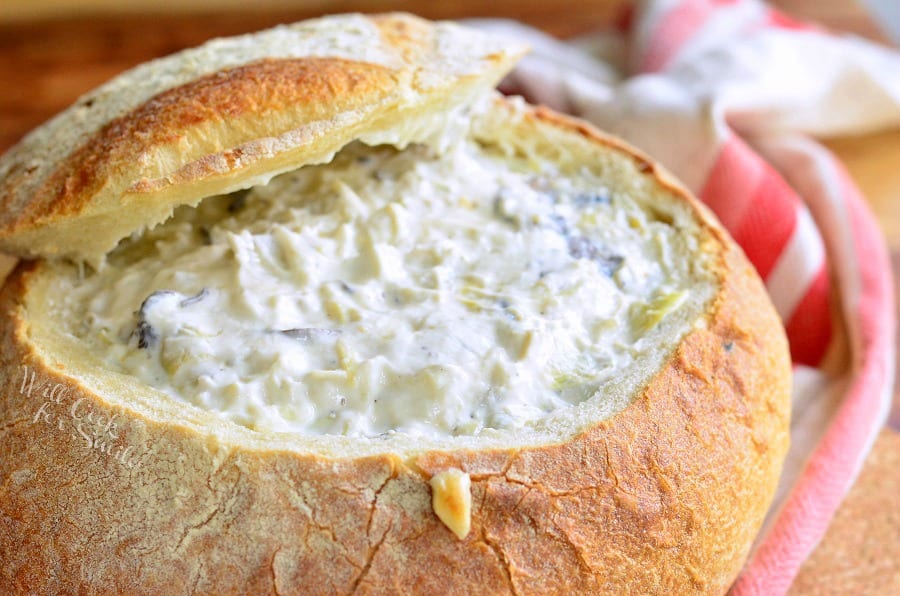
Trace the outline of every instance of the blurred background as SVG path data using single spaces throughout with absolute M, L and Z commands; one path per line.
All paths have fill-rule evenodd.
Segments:
M 71 103 L 75 97 L 137 63 L 195 45 L 211 37 L 252 31 L 282 23 L 338 12 L 406 10 L 428 18 L 461 18 L 473 16 L 513 17 L 560 37 L 571 37 L 613 24 L 626 14 L 633 0 L 443 0 L 128 0 L 1 0 L 0 11 L 0 152 L 6 149 L 30 129 Z M 879 40 L 887 39 L 875 22 L 856 0 L 772 0 L 772 4 L 797 17 L 814 20 L 837 30 L 848 31 Z
M 375 12 L 403 10 L 431 18 L 452 19 L 480 16 L 515 18 L 560 37 L 572 37 L 615 24 L 626 17 L 633 0 L 404 0 L 0 0 L 0 154 L 17 141 L 22 135 L 74 101 L 81 94 L 138 63 L 194 45 L 212 37 L 249 32 L 282 23 L 338 12 Z M 825 538 L 794 583 L 795 593 L 900 593 L 900 434 L 887 430 L 880 437 L 858 481 Z M 866 195 L 888 239 L 896 279 L 900 265 L 900 129 L 855 137 L 828 139 L 827 146 L 839 156 Z M 768 3 L 797 18 L 815 21 L 836 32 L 858 35 L 887 44 L 890 30 L 900 30 L 888 17 L 900 13 L 900 0 L 772 0 Z

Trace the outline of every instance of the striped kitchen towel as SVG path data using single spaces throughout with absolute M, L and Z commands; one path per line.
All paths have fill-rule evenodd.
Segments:
M 885 48 L 794 21 L 757 0 L 652 0 L 643 2 L 614 30 L 563 43 L 514 22 L 478 20 L 477 25 L 530 41 L 534 51 L 504 83 L 505 90 L 583 117 L 635 144 L 668 167 L 715 212 L 758 269 L 785 324 L 794 361 L 792 445 L 776 500 L 743 572 L 732 591 L 741 595 L 785 593 L 798 569 L 822 537 L 831 518 L 855 478 L 889 411 L 893 373 L 893 304 L 889 259 L 876 223 L 841 164 L 811 137 L 867 132 L 900 124 L 900 55 Z

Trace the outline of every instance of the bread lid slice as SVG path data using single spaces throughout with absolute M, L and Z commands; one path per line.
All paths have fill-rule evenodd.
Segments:
M 525 49 L 452 23 L 431 23 L 409 15 L 391 14 L 378 16 L 342 15 L 278 27 L 255 34 L 221 39 L 134 68 L 79 99 L 77 103 L 28 135 L 0 159 L 0 249 L 22 257 L 67 258 L 95 263 L 125 236 L 165 221 L 179 204 L 194 205 L 205 197 L 246 188 L 303 165 L 327 162 L 339 148 L 356 139 L 371 144 L 439 141 L 447 120 L 494 86 Z

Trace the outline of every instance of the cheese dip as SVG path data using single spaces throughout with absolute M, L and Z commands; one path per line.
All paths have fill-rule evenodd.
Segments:
M 562 173 L 554 164 L 467 139 L 439 153 L 422 144 L 398 148 L 355 143 L 340 151 L 330 164 L 304 167 L 245 191 L 206 199 L 196 208 L 180 208 L 167 223 L 121 243 L 103 266 L 75 282 L 68 299 L 79 322 L 74 332 L 112 368 L 251 429 L 360 436 L 399 432 L 415 436 L 477 435 L 488 429 L 516 429 L 590 398 L 654 347 L 644 337 L 682 307 L 690 291 L 690 265 L 674 255 L 696 251 L 695 239 L 624 194 L 610 191 L 590 168 Z

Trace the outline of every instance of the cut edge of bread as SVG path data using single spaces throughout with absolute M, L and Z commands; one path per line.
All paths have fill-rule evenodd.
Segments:
M 404 432 L 373 437 L 307 434 L 292 432 L 264 433 L 224 420 L 220 414 L 175 398 L 123 371 L 112 371 L 99 355 L 92 354 L 70 329 L 75 326 L 62 319 L 65 301 L 58 299 L 71 291 L 65 283 L 56 283 L 56 279 L 76 279 L 80 273 L 74 264 L 43 261 L 34 268 L 23 303 L 30 322 L 29 340 L 41 349 L 45 362 L 62 361 L 73 380 L 80 378 L 88 390 L 109 400 L 109 407 L 120 408 L 136 415 L 186 427 L 252 448 L 297 450 L 335 458 L 394 453 L 406 461 L 434 448 L 477 449 L 530 446 L 570 440 L 597 422 L 613 417 L 630 403 L 635 392 L 648 383 L 654 372 L 660 368 L 687 332 L 707 324 L 706 315 L 722 283 L 720 261 L 726 242 L 717 223 L 661 168 L 644 155 L 578 121 L 511 99 L 497 97 L 476 116 L 468 134 L 480 142 L 498 144 L 511 155 L 529 155 L 528 159 L 551 160 L 562 169 L 575 172 L 586 162 L 605 181 L 611 194 L 626 194 L 645 210 L 672 222 L 681 235 L 694 237 L 698 251 L 683 258 L 692 258 L 690 298 L 641 339 L 651 345 L 635 362 L 604 383 L 594 396 L 568 409 L 558 410 L 520 428 L 488 429 L 474 436 L 408 436 Z
M 433 141 L 445 128 L 443 120 L 448 113 L 464 109 L 495 86 L 527 49 L 523 46 L 448 22 L 431 23 L 404 13 L 375 16 L 343 15 L 313 20 L 243 36 L 221 39 L 136 67 L 78 100 L 74 105 L 34 131 L 0 158 L 0 250 L 22 257 L 65 258 L 96 263 L 124 237 L 165 221 L 178 205 L 195 205 L 203 198 L 246 188 L 303 165 L 328 162 L 339 149 L 354 140 L 403 146 L 412 142 Z

